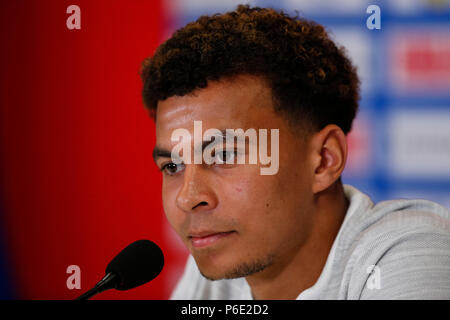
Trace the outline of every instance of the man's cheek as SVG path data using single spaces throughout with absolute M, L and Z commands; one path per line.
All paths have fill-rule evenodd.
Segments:
M 166 218 L 173 229 L 178 233 L 180 233 L 181 226 L 182 222 L 182 218 L 180 215 L 178 208 L 176 207 L 175 198 L 163 193 L 163 208 Z
M 253 184 L 245 180 L 237 181 L 231 183 L 227 186 L 222 188 L 221 194 L 224 196 L 225 194 L 228 201 L 226 201 L 230 204 L 239 203 L 243 204 L 252 203 L 251 199 L 255 196 L 255 192 L 257 192 Z M 225 197 L 222 198 L 225 199 Z

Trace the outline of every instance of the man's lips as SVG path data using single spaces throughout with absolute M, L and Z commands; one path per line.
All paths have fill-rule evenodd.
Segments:
M 190 234 L 188 238 L 189 238 L 193 246 L 198 248 L 212 245 L 236 232 L 235 231 L 221 232 L 207 231 L 203 231 L 205 232 L 192 233 Z

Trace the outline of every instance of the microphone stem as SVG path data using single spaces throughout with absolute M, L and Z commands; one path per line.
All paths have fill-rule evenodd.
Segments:
M 74 300 L 86 300 L 97 294 L 106 290 L 114 288 L 116 285 L 116 281 L 112 281 L 116 278 L 116 274 L 110 272 L 110 273 L 106 274 L 94 287 L 77 298 Z
M 95 287 L 91 289 L 75 299 L 76 300 L 87 300 L 98 293 L 99 293 Z

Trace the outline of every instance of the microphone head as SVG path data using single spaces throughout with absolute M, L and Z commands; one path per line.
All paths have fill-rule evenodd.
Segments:
M 150 281 L 157 277 L 162 270 L 164 265 L 164 256 L 162 250 L 154 242 L 147 240 L 139 240 L 130 244 L 117 255 L 108 265 L 106 269 L 106 274 L 113 273 L 117 275 L 119 279 L 116 288 L 118 290 L 126 290 L 134 288 Z

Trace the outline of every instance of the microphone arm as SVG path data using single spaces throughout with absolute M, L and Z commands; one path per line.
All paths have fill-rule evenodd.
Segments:
M 74 300 L 86 300 L 99 293 L 116 287 L 117 283 L 119 279 L 115 273 L 110 272 L 104 276 L 93 288 L 81 295 L 77 298 Z

